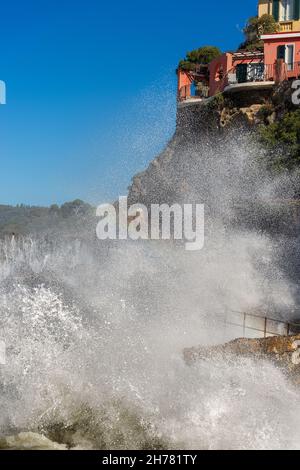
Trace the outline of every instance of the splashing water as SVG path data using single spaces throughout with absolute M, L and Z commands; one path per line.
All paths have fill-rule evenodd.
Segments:
M 299 391 L 279 369 L 267 362 L 237 358 L 235 362 L 211 358 L 191 366 L 185 364 L 182 353 L 185 347 L 217 344 L 229 339 L 223 328 L 224 312 L 228 309 L 244 311 L 268 307 L 279 312 L 290 312 L 295 306 L 295 285 L 280 268 L 277 257 L 282 241 L 250 229 L 226 228 L 221 222 L 230 205 L 229 191 L 236 194 L 238 184 L 231 184 L 230 173 L 223 168 L 227 179 L 222 188 L 220 180 L 211 199 L 217 208 L 218 193 L 222 200 L 221 216 L 210 226 L 205 249 L 191 255 L 170 242 L 104 243 L 101 248 L 84 240 L 68 241 L 37 239 L 4 240 L 0 242 L 0 339 L 6 340 L 7 364 L 0 367 L 0 432 L 2 437 L 24 433 L 13 445 L 21 447 L 20 440 L 38 447 L 43 436 L 66 447 L 109 449 L 149 449 L 172 448 L 225 449 L 249 449 L 300 448 L 300 412 Z M 1 439 L 0 446 L 6 447 L 8 441 Z
M 233 245 L 208 257 L 203 251 L 198 260 L 187 259 L 186 254 L 172 247 L 129 245 L 114 248 L 107 259 L 85 258 L 86 249 L 72 248 L 50 251 L 39 242 L 27 240 L 7 251 L 13 263 L 4 265 L 5 272 L 10 272 L 9 283 L 2 282 L 0 297 L 1 333 L 7 344 L 7 365 L 0 368 L 1 390 L 1 435 L 8 435 L 27 430 L 42 433 L 56 442 L 79 448 L 163 448 L 167 447 L 204 448 L 260 448 L 297 447 L 300 438 L 298 393 L 278 369 L 267 363 L 257 365 L 254 360 L 237 360 L 235 365 L 211 360 L 188 368 L 182 358 L 183 347 L 199 344 L 216 344 L 224 339 L 221 327 L 210 320 L 211 308 L 220 312 L 225 304 L 251 306 L 263 300 L 264 293 L 251 261 L 253 254 L 248 252 L 250 245 L 256 254 L 266 249 L 267 240 L 257 239 L 253 249 L 253 240 L 245 241 L 244 236 L 239 242 L 239 259 L 235 261 L 232 255 Z M 77 253 L 77 263 L 74 267 L 68 263 L 70 251 Z M 225 271 L 222 276 L 216 272 L 221 261 Z M 278 278 L 274 286 L 274 296 L 277 291 Z M 286 289 L 287 302 L 291 300 Z M 232 242 L 237 247 L 238 238 Z

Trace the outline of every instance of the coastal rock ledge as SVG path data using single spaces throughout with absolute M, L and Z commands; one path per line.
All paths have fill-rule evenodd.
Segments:
M 195 347 L 184 350 L 184 359 L 187 364 L 191 365 L 196 362 L 202 360 L 214 359 L 216 360 L 225 358 L 230 360 L 237 356 L 248 357 L 271 360 L 284 367 L 287 371 L 299 374 L 300 378 L 300 334 L 295 336 L 285 336 L 271 337 L 260 339 L 237 339 L 223 345 L 207 347 Z
M 67 446 L 52 441 L 45 436 L 44 435 L 32 432 L 21 432 L 20 434 L 0 438 L 0 450 L 67 450 Z

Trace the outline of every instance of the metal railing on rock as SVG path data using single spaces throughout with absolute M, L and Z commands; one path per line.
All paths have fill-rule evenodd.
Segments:
M 236 311 L 228 311 L 226 315 L 225 324 L 235 331 L 237 337 L 249 338 L 264 338 L 272 336 L 287 336 L 300 334 L 300 323 L 290 321 L 286 321 L 267 317 L 268 316 Z

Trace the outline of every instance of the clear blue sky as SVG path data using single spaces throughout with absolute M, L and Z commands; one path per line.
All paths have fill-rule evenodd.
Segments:
M 213 44 L 224 50 L 234 49 L 242 40 L 241 30 L 247 17 L 256 14 L 256 0 L 201 1 L 150 0 L 12 0 L 1 4 L 0 53 L 0 78 L 7 84 L 7 105 L 0 107 L 0 145 L 1 159 L 0 182 L 0 203 L 16 204 L 20 203 L 46 205 L 79 198 L 94 202 L 103 202 L 125 194 L 132 175 L 143 168 L 165 144 L 173 132 L 175 123 L 176 78 L 174 70 L 178 61 L 187 51 L 202 45 Z

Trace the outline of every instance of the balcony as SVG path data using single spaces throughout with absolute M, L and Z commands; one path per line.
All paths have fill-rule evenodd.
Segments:
M 244 89 L 258 89 L 269 88 L 286 80 L 297 79 L 300 77 L 300 62 L 296 62 L 288 64 L 284 63 L 283 60 L 279 60 L 273 64 L 254 63 L 246 64 L 239 64 L 234 67 L 227 73 L 222 82 L 220 91 L 236 91 Z
M 247 64 L 239 64 L 234 67 L 229 71 L 228 76 L 228 85 L 240 83 L 255 82 L 273 81 L 275 74 L 275 64 L 268 65 L 263 63 L 251 63 Z
M 282 64 L 280 64 L 280 67 L 276 64 L 252 63 L 246 64 L 239 64 L 235 66 L 227 73 L 222 82 L 220 91 L 230 92 L 247 90 L 248 89 L 265 89 L 273 87 L 276 81 L 282 81 L 287 78 L 286 69 L 286 64 Z
M 293 21 L 283 21 L 285 22 L 280 22 L 279 28 L 280 32 L 289 32 L 293 31 Z

